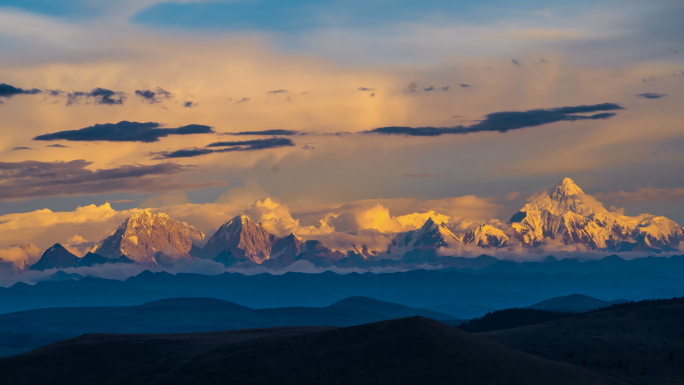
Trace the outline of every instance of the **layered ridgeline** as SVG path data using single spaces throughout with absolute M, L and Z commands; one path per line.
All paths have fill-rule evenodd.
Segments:
M 607 211 L 598 200 L 586 194 L 571 180 L 566 178 L 541 198 L 526 205 L 506 223 L 494 221 L 499 227 L 486 223 L 462 233 L 456 233 L 445 223 L 449 218 L 435 212 L 417 229 L 393 235 L 387 249 L 368 253 L 366 245 L 350 251 L 333 250 L 314 239 L 305 240 L 294 234 L 282 237 L 271 234 L 260 224 L 243 215 L 238 215 L 223 225 L 211 236 L 203 247 L 199 247 L 205 236 L 202 232 L 187 224 L 175 220 L 164 214 L 155 214 L 145 211 L 130 217 L 110 236 L 102 240 L 85 258 L 78 258 L 58 244 L 48 249 L 32 269 L 66 268 L 107 263 L 132 263 L 160 265 L 172 264 L 180 259 L 198 258 L 213 260 L 229 267 L 247 267 L 259 265 L 270 268 L 283 268 L 299 261 L 308 261 L 319 267 L 367 267 L 423 263 L 427 261 L 439 261 L 445 265 L 451 265 L 449 258 L 465 252 L 472 254 L 498 248 L 533 248 L 549 244 L 575 245 L 578 250 L 614 251 L 676 251 L 684 238 L 684 232 L 678 224 L 664 217 L 645 214 L 633 217 Z

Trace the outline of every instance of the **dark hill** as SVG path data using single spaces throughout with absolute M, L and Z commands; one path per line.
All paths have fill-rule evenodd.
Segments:
M 610 306 L 617 303 L 627 302 L 625 301 L 605 301 L 581 294 L 573 294 L 571 295 L 552 298 L 529 306 L 529 308 L 555 312 L 567 312 L 580 313 Z
M 114 335 L 89 335 L 51 345 L 23 355 L 0 360 L 1 381 L 16 384 L 119 384 L 123 383 L 176 384 L 351 384 L 503 384 L 512 385 L 559 384 L 615 384 L 619 382 L 581 368 L 547 360 L 507 348 L 421 316 L 339 329 L 318 331 L 310 329 L 286 329 L 289 333 L 277 330 L 189 335 L 148 336 Z M 240 338 L 241 333 L 248 333 L 250 338 Z
M 615 305 L 610 308 L 525 327 L 478 334 L 493 341 L 549 359 L 577 365 L 637 384 L 680 384 L 684 379 L 684 302 L 681 298 L 672 300 L 652 301 Z
M 344 309 L 383 314 L 395 318 L 402 318 L 414 316 L 420 316 L 440 320 L 444 320 L 453 319 L 453 317 L 446 314 L 430 310 L 414 308 L 389 302 L 381 301 L 372 298 L 356 296 L 347 298 L 332 304 L 327 308 L 334 309 Z

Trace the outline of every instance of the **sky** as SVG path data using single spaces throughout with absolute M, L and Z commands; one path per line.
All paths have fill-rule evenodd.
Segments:
M 112 232 L 131 213 L 143 208 L 167 213 L 208 233 L 240 212 L 250 212 L 280 234 L 295 229 L 304 235 L 321 236 L 321 221 L 336 222 L 335 230 L 392 232 L 407 229 L 400 216 L 432 210 L 451 217 L 455 226 L 463 228 L 494 219 L 506 220 L 535 195 L 568 176 L 611 209 L 632 215 L 651 212 L 684 223 L 684 109 L 684 3 L 677 0 L 509 1 L 267 0 L 146 0 L 96 1 L 0 0 L 0 244 L 6 259 L 16 246 L 28 241 L 42 250 L 56 242 L 74 245 L 89 245 Z

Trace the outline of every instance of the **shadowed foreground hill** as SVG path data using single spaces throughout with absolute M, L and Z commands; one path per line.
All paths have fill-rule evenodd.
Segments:
M 268 384 L 272 383 L 323 384 L 501 384 L 513 385 L 556 384 L 616 384 L 620 383 L 586 370 L 519 352 L 426 318 L 414 317 L 338 329 L 293 328 L 200 334 L 164 335 L 88 335 L 55 344 L 18 356 L 0 360 L 1 382 L 13 384 L 113 384 L 117 383 L 182 384 L 194 383 L 209 384 Z
M 684 384 L 684 301 L 679 299 L 616 305 L 607 309 L 566 318 L 518 328 L 477 334 L 498 343 L 548 359 L 564 362 L 583 367 L 637 384 Z

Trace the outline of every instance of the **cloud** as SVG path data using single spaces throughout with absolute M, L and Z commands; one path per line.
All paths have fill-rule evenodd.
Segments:
M 29 150 L 30 150 L 34 149 L 33 148 L 21 146 L 17 147 L 15 147 L 10 150 L 12 151 Z
M 32 95 L 37 94 L 43 92 L 39 89 L 35 88 L 29 90 L 16 87 L 10 85 L 5 83 L 0 83 L 0 98 L 11 98 L 14 96 L 23 94 Z
M 90 102 L 101 105 L 122 105 L 127 98 L 123 92 L 118 92 L 98 87 L 88 92 L 73 92 L 68 94 L 67 106 L 83 101 Z
M 434 90 L 435 89 L 434 86 L 429 86 L 431 87 L 424 88 L 424 91 L 429 92 Z
M 273 137 L 273 138 L 242 141 L 228 141 L 211 143 L 204 148 L 191 148 L 172 151 L 164 151 L 151 153 L 151 155 L 156 155 L 152 158 L 158 160 L 163 159 L 184 158 L 193 157 L 215 153 L 219 153 L 241 151 L 250 151 L 270 149 L 284 147 L 295 146 L 295 144 L 290 138 L 283 138 Z
M 458 85 L 462 88 L 469 88 L 472 86 L 469 84 L 462 83 Z
M 135 94 L 140 97 L 145 101 L 151 104 L 155 104 L 163 102 L 165 100 L 173 98 L 173 95 L 169 92 L 159 87 L 154 90 L 136 90 Z
M 27 243 L 27 244 L 18 245 L 0 248 L 0 262 L 9 263 L 16 269 L 21 270 L 26 268 L 38 261 L 41 255 L 40 249 L 34 244 Z
M 515 59 L 513 59 L 511 60 L 512 64 L 513 64 L 517 66 L 520 66 L 520 64 L 519 60 Z
M 186 101 L 183 103 L 183 107 L 188 108 L 193 108 L 198 106 L 198 103 L 197 103 L 193 101 Z
M 66 146 L 61 144 L 50 144 L 52 145 L 48 145 L 45 147 L 54 148 L 67 148 L 70 146 Z
M 364 92 L 367 91 L 374 91 L 375 89 L 373 88 L 361 87 L 356 88 L 360 91 Z
M 250 101 L 250 98 L 246 97 L 241 98 L 243 99 L 237 101 L 236 104 L 238 104 L 245 103 Z
M 43 162 L 35 161 L 13 162 L 0 162 L 0 200 L 17 200 L 42 197 L 91 195 L 118 192 L 125 192 L 144 193 L 179 190 L 191 190 L 222 185 L 226 182 L 215 181 L 202 183 L 180 182 L 171 177 L 192 168 L 172 163 L 164 163 L 146 166 L 132 165 L 121 166 L 116 168 L 91 170 L 86 168 L 93 163 L 85 160 L 75 160 L 67 162 Z
M 268 94 L 274 94 L 287 93 L 290 91 L 283 89 L 279 89 L 277 90 L 267 91 Z
M 407 178 L 424 178 L 441 177 L 444 175 L 440 174 L 405 174 L 401 176 Z
M 250 135 L 257 136 L 290 136 L 303 134 L 300 132 L 295 130 L 273 129 L 271 130 L 253 131 L 231 132 L 221 134 L 223 135 L 248 136 Z
M 261 224 L 270 232 L 278 236 L 285 236 L 293 233 L 299 236 L 307 238 L 316 235 L 329 233 L 331 230 L 314 226 L 300 226 L 299 220 L 293 218 L 287 206 L 278 203 L 271 198 L 259 199 L 253 204 L 245 209 L 244 213 L 254 221 Z
M 634 191 L 612 191 L 605 193 L 598 193 L 594 194 L 597 199 L 614 202 L 627 203 L 661 202 L 670 201 L 678 201 L 684 199 L 684 188 L 667 189 L 648 186 L 643 188 L 638 188 Z
M 637 97 L 641 98 L 652 99 L 659 99 L 668 96 L 667 94 L 652 93 L 650 92 L 648 93 L 637 94 Z
M 466 134 L 487 131 L 500 132 L 538 126 L 546 124 L 564 121 L 592 120 L 607 119 L 617 115 L 613 113 L 600 113 L 588 116 L 577 114 L 605 111 L 623 110 L 622 106 L 612 103 L 605 103 L 594 105 L 586 105 L 571 107 L 562 107 L 550 109 L 540 109 L 524 111 L 512 111 L 491 113 L 487 115 L 485 119 L 471 126 L 460 126 L 443 128 L 433 127 L 399 127 L 395 126 L 378 128 L 368 131 L 363 131 L 364 134 L 399 135 L 410 136 L 437 136 L 445 134 Z
M 288 138 L 282 138 L 274 137 L 275 138 L 249 140 L 245 141 L 224 141 L 211 143 L 206 147 L 228 147 L 235 148 L 234 151 L 258 150 L 263 149 L 274 148 L 286 146 L 295 146 L 294 142 Z
M 203 125 L 193 124 L 175 128 L 159 128 L 161 124 L 154 122 L 141 123 L 137 122 L 122 121 L 117 123 L 96 124 L 96 125 L 76 130 L 70 130 L 36 136 L 34 140 L 50 141 L 55 140 L 82 141 L 137 142 L 157 142 L 160 138 L 172 135 L 184 135 L 214 133 L 213 129 L 209 126 Z
M 416 81 L 409 83 L 410 84 L 406 87 L 405 92 L 410 93 L 415 93 L 417 89 L 418 85 Z

